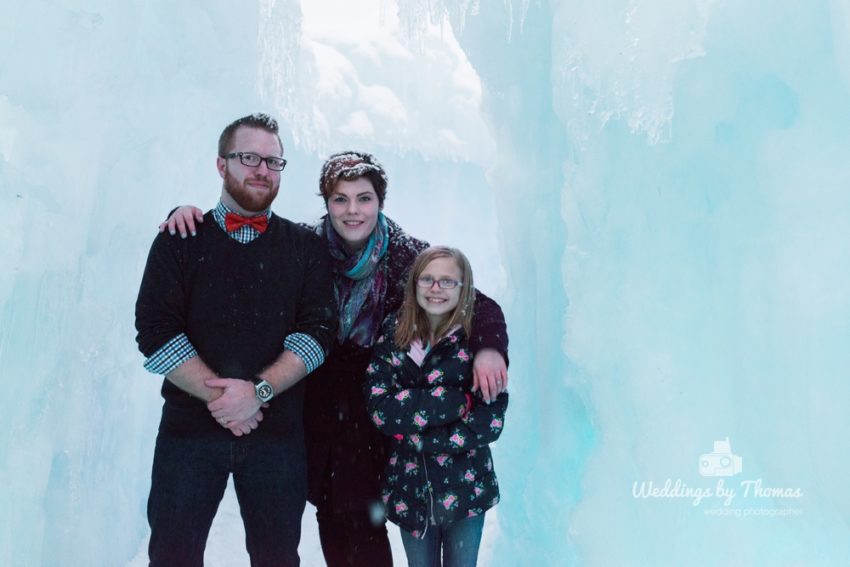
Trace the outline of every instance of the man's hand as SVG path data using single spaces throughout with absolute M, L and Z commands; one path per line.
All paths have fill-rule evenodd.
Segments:
M 507 371 L 505 361 L 498 349 L 486 348 L 475 353 L 473 364 L 473 393 L 479 389 L 485 402 L 489 403 L 495 399 L 497 395 L 507 389 Z
M 195 237 L 197 230 L 194 222 L 203 223 L 203 213 L 199 208 L 189 205 L 178 207 L 174 212 L 167 220 L 159 225 L 159 232 L 163 232 L 167 229 L 170 235 L 174 236 L 178 231 L 182 238 L 186 238 L 188 233 Z
M 242 422 L 232 422 L 228 424 L 222 424 L 222 426 L 230 430 L 237 437 L 248 434 L 258 427 L 263 418 L 262 410 L 258 410 L 253 416 Z M 268 405 L 265 403 L 264 407 Z
M 221 378 L 213 378 L 205 381 L 205 385 L 210 388 L 220 388 L 224 390 L 221 396 L 206 405 L 208 409 L 216 420 L 223 425 L 230 425 L 247 421 L 255 415 L 261 407 L 261 402 L 256 396 L 254 384 L 249 381 L 239 379 Z

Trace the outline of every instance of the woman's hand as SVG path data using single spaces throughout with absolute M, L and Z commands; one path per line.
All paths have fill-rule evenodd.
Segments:
M 164 232 L 166 228 L 172 236 L 179 232 L 182 238 L 186 238 L 188 233 L 195 237 L 196 229 L 195 222 L 203 223 L 203 213 L 199 208 L 189 205 L 178 207 L 167 220 L 159 225 L 159 232 Z
M 473 362 L 473 384 L 472 391 L 474 392 L 480 389 L 484 400 L 488 405 L 491 401 L 495 400 L 499 393 L 506 391 L 508 378 L 505 361 L 501 354 L 498 350 L 491 348 L 485 348 L 475 354 Z

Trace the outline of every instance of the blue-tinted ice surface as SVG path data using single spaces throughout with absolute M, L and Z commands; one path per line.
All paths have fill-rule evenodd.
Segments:
M 845 2 L 682 1 L 547 2 L 365 3 L 360 15 L 325 10 L 320 30 L 310 9 L 291 2 L 173 4 L 88 2 L 10 4 L 0 20 L 0 199 L 4 212 L 0 269 L 0 367 L 6 391 L 0 402 L 0 565 L 126 565 L 137 556 L 147 534 L 145 506 L 160 401 L 157 378 L 144 372 L 133 342 L 133 302 L 155 226 L 171 207 L 184 201 L 212 207 L 221 185 L 213 166 L 217 134 L 234 117 L 263 109 L 280 116 L 288 163 L 275 211 L 297 220 L 311 220 L 323 212 L 316 193 L 320 161 L 332 151 L 356 148 L 375 153 L 390 173 L 387 213 L 415 235 L 469 250 L 479 286 L 503 304 L 511 331 L 511 404 L 505 433 L 494 451 L 503 497 L 485 537 L 482 561 L 492 565 L 844 565 L 850 562 L 849 493 L 843 483 L 850 447 L 848 401 L 850 174 L 850 10 Z M 735 476 L 702 476 L 725 471 L 713 444 L 728 437 L 743 466 Z M 735 495 L 717 498 L 718 481 Z

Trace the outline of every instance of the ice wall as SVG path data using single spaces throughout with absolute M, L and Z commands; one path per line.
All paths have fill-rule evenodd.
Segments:
M 0 278 L 0 370 L 6 392 L 0 399 L 0 565 L 124 565 L 146 534 L 145 505 L 159 405 L 158 381 L 139 368 L 140 356 L 134 349 L 133 308 L 139 279 L 156 222 L 179 199 L 208 203 L 219 184 L 214 168 L 215 143 L 223 123 L 261 106 L 256 72 L 263 46 L 255 39 L 261 22 L 258 8 L 236 9 L 230 2 L 206 2 L 203 10 L 188 3 L 77 1 L 5 4 L 0 29 L 0 193 L 4 210 Z
M 503 536 L 494 552 L 494 565 L 842 565 L 848 562 L 848 497 L 840 474 L 847 466 L 847 356 L 849 297 L 847 292 L 848 162 L 848 9 L 843 3 L 668 1 L 602 2 L 429 3 L 429 12 L 407 2 L 405 22 L 449 18 L 483 85 L 486 117 L 497 140 L 498 163 L 487 176 L 495 191 L 513 334 L 524 338 L 513 350 L 514 399 L 509 427 L 496 455 L 510 454 L 511 468 L 500 471 L 506 497 L 498 513 Z M 716 497 L 718 478 L 701 477 L 698 458 L 727 436 L 744 465 L 741 474 L 720 478 L 736 492 L 728 503 Z M 672 488 L 642 497 L 638 487 L 652 480 L 659 490 L 669 478 Z M 712 495 L 694 500 L 694 488 Z
M 412 234 L 436 242 L 463 244 L 460 235 L 475 223 L 477 239 L 466 239 L 481 287 L 493 294 L 504 278 L 488 244 L 496 240 L 494 210 L 482 169 L 492 158 L 493 146 L 479 113 L 478 81 L 457 44 L 442 40 L 436 27 L 423 34 L 430 58 L 402 46 L 393 10 L 382 17 L 380 1 L 338 5 L 329 19 L 328 6 L 275 0 L 239 4 L 217 1 L 189 4 L 132 1 L 119 4 L 98 0 L 22 2 L 5 7 L 0 23 L 0 195 L 5 213 L 0 234 L 0 377 L 8 389 L 0 404 L 0 565 L 144 565 L 145 510 L 154 440 L 160 410 L 159 379 L 144 372 L 134 343 L 133 308 L 141 273 L 156 225 L 175 204 L 190 202 L 208 208 L 216 202 L 221 184 L 214 168 L 216 142 L 222 127 L 234 118 L 262 109 L 279 115 L 289 162 L 275 211 L 296 220 L 314 221 L 323 211 L 316 187 L 321 162 L 329 152 L 352 147 L 375 152 L 388 169 L 391 182 L 386 211 Z M 459 194 L 475 204 L 474 214 L 446 206 Z M 444 92 L 434 96 L 434 80 Z
M 177 202 L 212 206 L 220 183 L 213 169 L 214 143 L 223 124 L 262 107 L 284 118 L 284 141 L 290 159 L 276 211 L 302 221 L 322 213 L 315 190 L 320 160 L 330 151 L 352 146 L 377 153 L 391 174 L 387 212 L 414 235 L 462 247 L 470 253 L 478 284 L 505 305 L 512 337 L 512 401 L 506 432 L 494 452 L 504 498 L 491 517 L 482 563 L 494 565 L 844 565 L 850 558 L 847 517 L 850 501 L 842 481 L 847 462 L 848 255 L 850 11 L 844 2 L 615 1 L 422 2 L 379 0 L 355 3 L 270 0 L 239 4 L 45 0 L 6 6 L 0 25 L 0 197 L 5 213 L 0 235 L 0 371 L 7 390 L 0 405 L 0 565 L 127 565 L 146 539 L 145 504 L 159 403 L 158 381 L 143 371 L 133 344 L 132 305 L 155 223 Z M 692 488 L 716 487 L 717 479 L 700 476 L 697 458 L 726 436 L 743 462 L 742 473 L 724 480 L 738 492 L 728 506 L 716 498 L 635 497 L 636 485 L 679 481 Z M 745 497 L 742 480 L 803 493 L 800 497 Z M 788 517 L 766 517 L 770 510 L 801 510 Z

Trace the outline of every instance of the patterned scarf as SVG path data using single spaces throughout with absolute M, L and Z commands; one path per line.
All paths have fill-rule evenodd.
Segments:
M 387 272 L 385 259 L 389 241 L 388 225 L 383 213 L 379 213 L 377 224 L 364 249 L 354 254 L 349 254 L 344 246 L 344 241 L 333 228 L 329 217 L 324 217 L 323 228 L 334 264 L 334 282 L 339 311 L 338 339 L 340 343 L 349 340 L 362 347 L 371 347 L 374 343 L 383 319 L 384 300 L 387 289 Z

